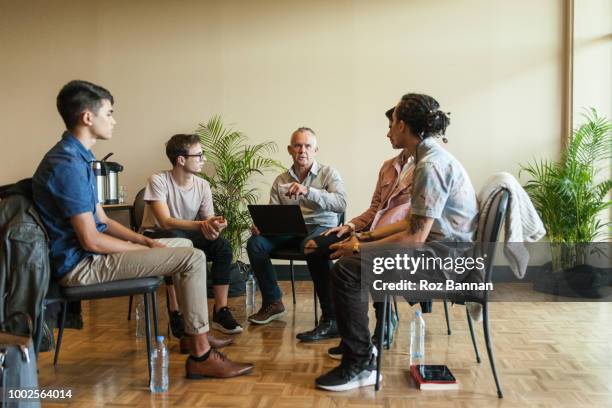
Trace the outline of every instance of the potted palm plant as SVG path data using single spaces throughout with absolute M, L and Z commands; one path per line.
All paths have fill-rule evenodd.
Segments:
M 566 281 L 572 272 L 589 273 L 592 285 L 594 268 L 588 266 L 588 257 L 596 248 L 595 241 L 610 241 L 610 222 L 603 222 L 599 217 L 600 213 L 612 205 L 608 197 L 612 186 L 612 181 L 609 177 L 610 163 L 612 156 L 612 124 L 607 118 L 599 116 L 594 108 L 583 113 L 584 123 L 574 130 L 558 161 L 539 160 L 520 169 L 531 177 L 525 186 L 546 228 L 551 247 L 552 263 L 550 272 L 554 275 L 564 274 Z M 606 278 L 600 279 L 607 284 Z M 603 171 L 607 172 L 603 178 Z
M 209 182 L 212 190 L 214 206 L 216 214 L 223 215 L 229 224 L 222 234 L 232 244 L 234 259 L 238 262 L 243 252 L 248 230 L 250 229 L 251 221 L 247 206 L 256 203 L 258 199 L 258 192 L 253 183 L 253 176 L 257 174 L 262 175 L 266 171 L 276 169 L 285 170 L 281 163 L 271 158 L 271 154 L 277 151 L 277 145 L 273 142 L 267 142 L 251 145 L 247 144 L 248 138 L 244 133 L 225 127 L 220 116 L 214 116 L 205 124 L 200 124 L 195 132 L 199 135 L 205 158 L 214 170 L 211 175 L 203 173 L 200 175 Z

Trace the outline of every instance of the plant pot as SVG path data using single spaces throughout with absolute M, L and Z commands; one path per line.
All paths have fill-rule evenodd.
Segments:
M 562 269 L 555 272 L 551 262 L 543 265 L 543 271 L 534 282 L 534 290 L 558 296 L 594 299 L 600 299 L 610 295 L 610 291 L 609 286 L 611 282 L 609 272 L 603 269 L 584 264 Z

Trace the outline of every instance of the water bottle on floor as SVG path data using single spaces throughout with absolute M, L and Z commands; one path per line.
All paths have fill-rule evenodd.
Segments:
M 247 317 L 252 314 L 256 312 L 256 282 L 254 278 L 252 270 L 249 269 L 246 282 L 246 313 Z
M 410 325 L 410 365 L 425 365 L 425 323 L 420 310 L 416 310 L 415 316 Z
M 168 371 L 169 361 L 168 350 L 164 342 L 164 336 L 157 336 L 157 342 L 151 357 L 152 371 L 150 387 L 152 393 L 162 393 L 168 391 L 169 383 Z
M 145 334 L 145 312 L 144 301 L 142 298 L 137 304 L 135 310 L 136 329 L 135 334 L 137 338 L 144 338 Z

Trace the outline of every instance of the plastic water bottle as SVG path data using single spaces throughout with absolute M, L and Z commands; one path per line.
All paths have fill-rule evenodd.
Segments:
M 137 338 L 144 338 L 145 334 L 145 313 L 144 300 L 137 303 L 135 310 L 136 330 L 135 334 Z
M 254 278 L 253 273 L 250 269 L 247 276 L 246 285 L 246 312 L 247 316 L 255 312 L 256 306 L 256 281 Z
M 168 349 L 164 343 L 164 336 L 158 336 L 156 346 L 152 353 L 151 359 L 152 369 L 152 373 L 150 386 L 151 392 L 158 393 L 162 393 L 168 391 L 169 383 L 168 371 L 169 359 Z
M 425 365 L 425 323 L 420 310 L 416 310 L 415 316 L 410 325 L 410 365 Z

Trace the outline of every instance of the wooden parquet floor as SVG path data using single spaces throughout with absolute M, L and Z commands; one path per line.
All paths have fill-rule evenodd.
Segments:
M 505 395 L 503 401 L 497 398 L 480 324 L 476 326 L 479 347 L 484 362 L 476 363 L 463 307 L 451 307 L 452 336 L 446 334 L 443 307 L 436 303 L 432 314 L 425 315 L 427 358 L 430 363 L 447 364 L 458 378 L 461 388 L 457 391 L 417 391 L 408 373 L 409 322 L 413 309 L 401 300 L 399 335 L 390 351 L 385 352 L 383 366 L 383 388 L 377 393 L 370 387 L 342 393 L 332 393 L 314 389 L 314 379 L 339 363 L 327 357 L 326 349 L 337 344 L 336 340 L 313 344 L 302 344 L 295 341 L 295 334 L 313 327 L 312 285 L 308 282 L 298 282 L 298 300 L 295 308 L 291 303 L 290 283 L 282 282 L 288 314 L 283 321 L 277 321 L 265 326 L 246 326 L 246 330 L 236 337 L 236 344 L 223 350 L 232 358 L 253 362 L 257 365 L 252 375 L 226 380 L 188 380 L 184 378 L 184 357 L 178 353 L 178 340 L 170 341 L 170 391 L 162 395 L 151 394 L 147 386 L 145 341 L 134 336 L 135 321 L 127 321 L 127 298 L 85 302 L 83 306 L 85 326 L 83 330 L 66 330 L 58 369 L 52 366 L 52 353 L 43 353 L 39 361 L 41 388 L 70 387 L 73 391 L 72 400 L 44 402 L 44 406 L 190 407 L 203 406 L 230 407 L 455 407 L 612 407 L 612 303 L 492 303 L 490 315 L 497 365 Z M 244 321 L 244 298 L 235 298 L 230 303 L 240 321 Z M 160 326 L 165 335 L 166 319 L 164 296 L 160 296 Z

